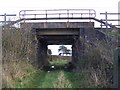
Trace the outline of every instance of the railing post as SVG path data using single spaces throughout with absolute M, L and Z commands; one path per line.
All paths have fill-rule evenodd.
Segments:
M 67 15 L 68 21 L 66 22 L 69 22 L 69 10 L 67 10 Z
M 102 22 L 101 23 L 100 27 L 101 26 L 102 29 Z M 102 18 L 101 20 L 102 21 Z
M 89 11 L 89 18 L 90 16 L 90 9 Z
M 35 15 L 35 19 L 37 15 L 35 13 L 34 17 Z
M 47 22 L 47 9 L 46 11 L 46 24 Z
M 6 12 L 4 15 L 4 24 L 6 27 Z
M 108 27 L 107 22 L 108 24 L 107 19 L 107 12 L 105 12 L 105 16 L 106 24 L 106 32 L 107 34 Z
M 59 17 L 60 19 L 60 15 L 61 15 L 59 12 Z

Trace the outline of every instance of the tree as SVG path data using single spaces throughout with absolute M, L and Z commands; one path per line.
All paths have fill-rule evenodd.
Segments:
M 63 45 L 61 45 L 60 47 L 59 45 L 58 53 L 59 51 L 59 55 L 62 55 L 67 54 L 65 55 L 70 54 L 71 54 L 70 51 L 72 50 L 68 49 L 66 49 L 68 48 Z
M 67 54 L 65 55 L 69 54 L 70 55 L 71 54 L 71 50 L 69 49 L 67 49 L 64 54 Z
M 63 54 L 63 56 L 66 51 L 67 49 L 68 48 L 63 45 L 62 45 L 60 46 L 59 47 L 58 51 L 60 56 L 61 55 Z

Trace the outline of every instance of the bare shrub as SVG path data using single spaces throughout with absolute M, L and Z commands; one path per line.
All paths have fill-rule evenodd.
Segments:
M 36 57 L 36 53 L 37 53 L 36 51 L 37 47 L 35 42 L 35 36 L 36 35 L 32 34 L 31 29 L 33 27 L 29 27 L 25 26 L 24 28 L 4 28 L 2 31 L 2 49 L 3 55 L 2 53 L 3 57 L 2 61 L 3 67 L 3 87 L 12 87 L 15 85 L 13 84 L 12 86 L 12 81 L 16 80 L 16 77 L 20 77 L 24 75 L 25 73 L 26 75 L 26 73 L 23 68 L 27 67 L 27 65 L 28 63 L 33 65 L 37 67 L 36 64 L 37 66 Z M 23 62 L 25 63 L 22 63 Z

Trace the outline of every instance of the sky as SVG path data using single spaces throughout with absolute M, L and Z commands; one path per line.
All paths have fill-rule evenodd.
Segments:
M 118 13 L 118 3 L 120 0 L 0 0 L 0 14 L 5 14 L 3 13 L 12 14 L 17 14 L 17 18 L 18 16 L 18 14 L 20 10 L 34 10 L 38 9 L 36 10 L 53 9 L 93 9 L 95 10 L 97 14 L 96 18 L 101 19 L 106 17 L 102 15 L 99 14 L 101 13 L 105 13 L 106 11 L 112 13 Z M 52 50 L 53 54 L 58 54 L 58 48 L 59 46 L 54 47 L 56 46 L 52 46 L 54 45 L 48 47 Z M 112 17 L 116 18 L 116 16 L 112 16 Z M 66 46 L 69 48 L 72 46 Z M 1 20 L 2 19 L 4 18 L 0 18 L 0 22 Z M 111 16 L 110 16 L 107 18 L 111 18 Z
M 52 53 L 52 55 L 58 55 L 59 54 L 58 50 L 60 45 L 48 45 L 48 49 L 51 49 Z M 71 50 L 71 45 L 64 45 L 64 46 L 68 47 L 66 48 Z
M 19 17 L 19 11 L 22 10 L 39 10 L 43 9 L 41 10 L 48 9 L 93 9 L 95 10 L 97 14 L 96 18 L 100 19 L 104 19 L 105 17 L 104 15 L 100 15 L 100 13 L 105 13 L 106 11 L 109 12 L 116 12 L 117 14 L 118 10 L 118 3 L 120 0 L 0 0 L 0 14 L 5 14 L 3 13 L 12 14 L 17 14 L 17 17 Z M 98 24 L 99 23 L 94 24 L 97 26 Z M 110 18 L 111 18 L 111 16 L 107 17 Z M 4 19 L 2 18 L 0 17 L 0 19 Z M 15 19 L 17 18 L 12 18 Z
M 0 13 L 13 13 L 17 12 L 17 14 L 20 10 L 24 9 L 22 10 L 27 9 L 65 9 L 72 8 L 70 9 L 77 8 L 89 8 L 96 9 L 96 11 L 100 11 L 102 12 L 109 11 L 107 12 L 112 11 L 117 12 L 118 6 L 118 1 L 120 1 L 120 0 L 0 0 Z

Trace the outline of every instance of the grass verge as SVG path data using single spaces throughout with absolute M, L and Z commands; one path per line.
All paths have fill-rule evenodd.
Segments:
M 47 72 L 39 70 L 40 71 L 37 71 L 28 76 L 23 78 L 22 81 L 23 82 L 17 82 L 16 84 L 16 88 L 53 88 L 53 85 L 58 75 L 58 71 Z

